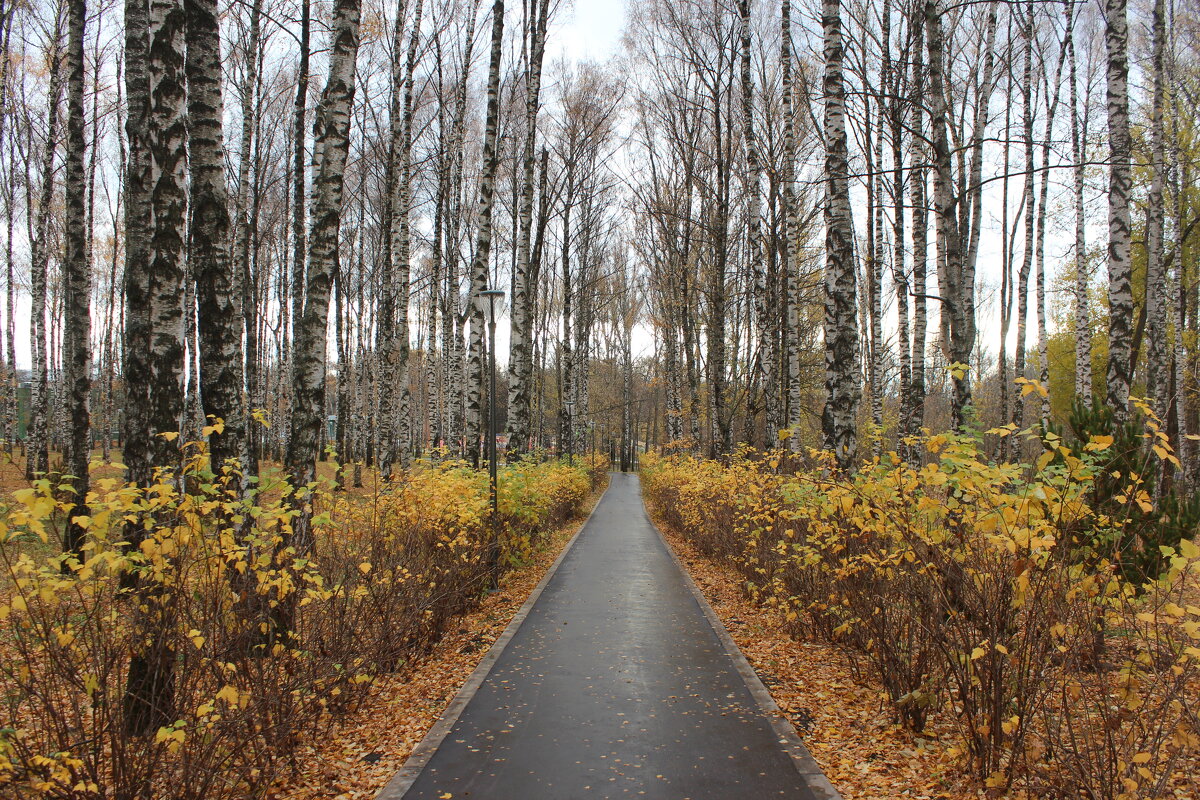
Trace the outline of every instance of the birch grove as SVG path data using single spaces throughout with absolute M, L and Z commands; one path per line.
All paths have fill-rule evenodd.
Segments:
M 432 460 L 482 461 L 487 410 L 495 403 L 506 460 L 609 451 L 631 469 L 639 452 L 660 447 L 726 457 L 740 448 L 828 449 L 842 471 L 893 451 L 915 463 L 930 457 L 914 439 L 952 429 L 980 438 L 997 458 L 1021 462 L 1037 455 L 1006 431 L 1035 427 L 1075 437 L 1094 413 L 1137 422 L 1150 410 L 1178 461 L 1156 476 L 1156 498 L 1195 484 L 1199 428 L 1194 104 L 1200 61 L 1192 11 L 1170 2 L 1007 3 L 631 0 L 610 49 L 593 59 L 562 55 L 570 7 L 548 0 L 503 4 L 470 0 L 340 1 L 331 6 L 168 0 L 80 6 L 68 1 L 4 6 L 0 19 L 0 192 L 5 217 L 2 399 L 6 450 L 26 477 L 68 476 L 82 512 L 91 460 L 113 460 L 137 487 L 201 451 L 237 479 L 240 498 L 280 466 L 297 489 L 323 479 L 328 461 L 340 490 L 379 478 L 391 486 Z M 488 287 L 507 292 L 494 355 L 474 299 Z M 290 546 L 308 552 L 312 510 L 299 490 Z M 489 398 L 484 378 L 491 355 L 499 357 L 498 396 Z M 62 544 L 76 551 L 88 535 L 73 525 Z
M 588 466 L 633 471 L 654 452 L 816 477 L 816 495 L 875 476 L 939 475 L 968 446 L 1009 494 L 1033 475 L 1094 468 L 1098 487 L 1119 472 L 1139 487 L 1101 500 L 1180 542 L 1200 524 L 1200 16 L 1181 0 L 958 3 L 934 0 L 626 0 L 621 11 L 595 0 L 245 0 L 0 0 L 0 280 L 0 454 L 6 509 L 36 495 L 53 524 L 13 523 L 0 553 L 15 570 L 32 544 L 53 552 L 53 579 L 100 575 L 124 639 L 104 657 L 114 702 L 87 706 L 115 735 L 94 752 L 205 739 L 178 722 L 195 694 L 189 647 L 205 654 L 230 708 L 252 706 L 219 664 L 286 662 L 296 676 L 327 655 L 304 600 L 320 597 L 335 639 L 357 578 L 396 590 L 419 573 L 422 592 L 362 613 L 390 647 L 379 662 L 399 671 L 459 609 L 442 608 L 440 560 L 458 544 L 392 537 L 401 506 L 419 518 L 440 487 L 490 487 L 489 453 L 507 464 L 472 524 L 488 535 L 489 587 L 499 565 L 501 519 L 536 471 Z M 191 587 L 208 579 L 219 634 L 193 628 Z M 329 645 L 336 681 L 357 681 L 353 641 Z M 1088 618 L 1091 675 L 1105 668 L 1104 615 Z M 1123 543 L 1121 570 L 1160 550 L 1142 534 Z M 338 527 L 333 513 L 370 507 L 371 525 Z M 261 723 L 254 734 L 296 745 L 298 731 Z M 140 771 L 123 797 L 158 796 Z M 338 536 L 372 559 L 335 560 Z M 493 344 L 485 301 L 502 292 Z M 0 762 L 20 736 L 0 723 Z M 385 544 L 401 550 L 387 571 L 374 561 Z M 216 571 L 197 579 L 197 540 Z M 101 500 L 114 493 L 127 501 L 115 516 Z M 484 591 L 464 578 L 462 604 Z M 420 623 L 392 625 L 400 605 Z M 305 692 L 276 686 L 286 706 Z

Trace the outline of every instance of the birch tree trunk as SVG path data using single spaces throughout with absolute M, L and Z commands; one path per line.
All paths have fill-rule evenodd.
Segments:
M 86 498 L 89 487 L 88 464 L 89 460 L 90 324 L 91 265 L 88 260 L 85 192 L 84 51 L 86 8 L 85 0 L 68 0 L 67 92 L 66 159 L 64 178 L 65 198 L 65 256 L 63 266 L 64 292 L 64 377 L 66 386 L 68 426 L 64 464 L 73 492 L 74 506 L 66 515 L 63 546 L 65 552 L 82 558 L 85 529 L 73 520 L 87 514 Z
M 792 433 L 789 443 L 793 452 L 800 452 L 799 426 L 801 419 L 801 402 L 799 328 L 800 324 L 800 238 L 797 200 L 795 190 L 795 173 L 797 154 L 795 131 L 795 111 L 793 97 L 791 33 L 791 0 L 782 0 L 781 17 L 781 71 L 784 126 L 784 167 L 783 186 L 786 244 L 783 268 L 785 275 L 786 314 L 785 349 L 787 400 L 786 425 Z
M 334 7 L 329 73 L 316 116 L 311 221 L 305 301 L 302 315 L 295 326 L 292 360 L 292 386 L 293 400 L 291 434 L 287 447 L 285 466 L 294 487 L 304 487 L 316 480 L 316 464 L 325 436 L 326 343 L 331 282 L 337 258 L 345 169 L 349 146 L 350 115 L 355 91 L 356 62 L 359 40 L 360 0 L 336 0 Z M 290 542 L 298 557 L 305 558 L 313 548 L 311 497 L 292 499 L 298 505 Z
M 843 53 L 840 0 L 823 0 L 821 17 L 824 34 L 824 129 L 826 158 L 825 171 L 826 197 L 825 201 L 826 247 L 825 303 L 826 399 L 823 415 L 824 447 L 833 453 L 840 469 L 851 469 L 857 460 L 855 427 L 861 384 L 859 365 L 856 298 L 856 275 L 853 262 L 853 232 L 848 181 L 847 139 L 845 124 L 845 92 L 842 73 Z
M 407 3 L 402 0 L 398 5 L 393 25 L 389 107 L 389 130 L 382 199 L 383 232 L 381 238 L 381 260 L 383 271 L 376 281 L 378 288 L 378 323 L 376 329 L 376 346 L 383 369 L 388 378 L 379 383 L 378 403 L 380 408 L 379 443 L 379 464 L 382 480 L 391 481 L 397 454 L 397 428 L 399 421 L 397 397 L 400 390 L 400 383 L 390 378 L 398 372 L 397 306 L 399 291 L 399 211 L 396 206 L 398 177 L 397 172 L 402 136 L 402 121 L 403 63 L 401 56 Z
M 778 431 L 773 429 L 777 421 L 777 393 L 775 389 L 776 379 L 771 350 L 772 321 L 769 315 L 768 293 L 761 232 L 762 203 L 761 196 L 761 168 L 754 122 L 754 87 L 751 75 L 751 21 L 749 0 L 738 0 L 740 24 L 740 64 L 742 136 L 746 162 L 747 218 L 747 241 L 754 300 L 755 322 L 757 330 L 757 354 L 756 361 L 757 379 L 765 399 L 767 427 L 766 434 L 767 446 L 774 446 Z
M 13 235 L 15 223 L 16 180 L 15 133 L 4 125 L 10 113 L 9 96 L 9 81 L 11 62 L 10 51 L 11 33 L 14 13 L 0 14 L 0 58 L 4 59 L 0 65 L 0 149 L 7 143 L 7 154 L 10 167 L 7 184 L 4 188 L 6 234 L 5 239 L 5 265 L 6 281 L 5 304 L 5 354 L 3 435 L 7 454 L 15 463 L 14 452 L 18 406 L 18 382 L 15 340 L 15 293 L 13 262 Z
M 451 451 L 461 456 L 465 450 L 464 429 L 465 370 L 462 331 L 463 318 L 460 312 L 460 234 L 463 205 L 462 192 L 467 93 L 475 40 L 475 28 L 478 0 L 474 0 L 469 13 L 463 56 L 455 92 L 454 111 L 449 142 L 447 227 L 445 308 L 443 312 L 443 350 L 447 363 L 445 374 L 447 402 L 445 429 Z
M 47 349 L 48 333 L 46 326 L 48 269 L 50 252 L 50 209 L 54 194 L 55 177 L 55 156 L 58 148 L 59 126 L 59 110 L 62 94 L 62 70 L 61 66 L 62 36 L 61 15 L 56 18 L 55 38 L 49 57 L 50 80 L 48 89 L 46 135 L 41 167 L 41 175 L 36 230 L 31 242 L 30 269 L 31 300 L 32 304 L 30 332 L 32 357 L 30 415 L 27 428 L 26 479 L 31 480 L 49 470 L 49 416 L 50 410 L 48 376 L 49 354 Z
M 1106 381 L 1108 405 L 1113 409 L 1115 423 L 1122 424 L 1128 415 L 1131 376 L 1133 301 L 1131 283 L 1130 252 L 1131 248 L 1130 195 L 1132 180 L 1128 85 L 1128 41 L 1127 0 L 1105 0 L 1107 71 L 1107 105 L 1109 144 L 1109 244 L 1108 248 L 1109 356 Z
M 877 96 L 875 106 L 876 123 L 870 179 L 871 209 L 873 213 L 872 232 L 868 262 L 869 274 L 868 296 L 870 300 L 868 329 L 870 342 L 869 365 L 872 423 L 872 445 L 873 455 L 880 455 L 882 448 L 883 409 L 883 365 L 882 310 L 883 277 L 882 262 L 884 248 L 882 188 L 883 151 L 882 147 L 884 110 L 881 97 Z M 868 114 L 868 128 L 871 125 Z
M 919 435 L 924 422 L 925 384 L 925 357 L 927 326 L 927 284 L 928 220 L 925 171 L 926 155 L 922 107 L 925 69 L 919 57 L 914 62 L 912 115 L 910 147 L 912 167 L 911 178 L 911 200 L 913 208 L 912 240 L 913 248 L 912 282 L 913 302 L 913 314 L 911 386 L 908 392 L 909 407 L 907 433 L 911 436 Z M 910 23 L 913 29 L 913 52 L 919 54 L 923 51 L 925 24 L 916 6 Z M 909 458 L 914 461 L 919 458 L 920 448 L 913 448 Z
M 1176 302 L 1172 303 L 1172 314 L 1175 331 L 1173 346 L 1174 373 L 1174 418 L 1177 435 L 1177 454 L 1180 461 L 1177 478 L 1181 486 L 1181 495 L 1192 489 L 1195 483 L 1195 464 L 1196 442 L 1189 438 L 1187 406 L 1187 392 L 1189 380 L 1185 342 L 1185 318 L 1188 286 L 1187 273 L 1182 255 L 1185 241 L 1185 228 L 1178 224 L 1175 229 L 1176 275 L 1172 286 L 1176 291 Z M 1180 162 L 1180 148 L 1176 146 L 1171 151 L 1173 173 L 1175 180 L 1174 192 L 1177 220 L 1183 220 L 1187 196 L 1183 190 L 1187 180 L 1184 166 Z M 1173 104 L 1174 131 L 1177 135 L 1180 117 L 1177 100 Z M 1190 380 L 1195 380 L 1194 373 Z
M 13 244 L 16 190 L 16 169 L 11 172 L 6 192 L 5 203 L 6 238 L 5 243 L 5 265 L 6 277 L 5 310 L 6 351 L 8 392 L 5 408 L 4 430 L 6 450 L 10 458 L 16 464 L 14 452 L 17 430 L 18 402 L 18 381 L 15 340 L 16 336 L 15 310 L 16 302 L 16 288 L 14 278 Z M 15 163 L 15 133 L 10 131 L 8 137 L 8 148 L 9 164 Z M 0 78 L 7 85 L 7 73 Z M 6 39 L 11 29 L 6 28 L 5 33 Z
M 943 343 L 950 361 L 953 386 L 952 409 L 952 426 L 960 429 L 967 420 L 967 411 L 972 402 L 970 360 L 975 341 L 973 252 L 963 252 L 963 229 L 957 209 L 965 209 L 966 195 L 956 196 L 948 131 L 948 115 L 946 90 L 944 84 L 944 44 L 938 0 L 925 0 L 925 14 L 928 60 L 934 176 L 934 206 L 938 245 L 939 287 L 943 300 L 942 321 Z M 995 6 L 990 4 L 988 13 L 987 56 L 973 135 L 970 193 L 974 195 L 982 189 L 978 176 L 987 98 L 990 93 L 991 53 L 995 29 Z M 977 242 L 977 236 L 971 236 L 969 242 Z
M 181 0 L 151 0 L 149 15 L 149 140 L 147 149 L 149 173 L 150 217 L 153 223 L 149 241 L 150 303 L 150 442 L 151 464 L 157 468 L 179 465 L 178 443 L 158 434 L 182 432 L 184 406 L 184 367 L 186 362 L 183 298 L 187 217 L 187 111 L 185 65 L 185 14 Z
M 184 408 L 183 371 L 185 357 L 182 301 L 184 274 L 187 188 L 186 183 L 187 108 L 185 74 L 185 13 L 181 0 L 152 0 L 148 14 L 147 88 L 146 171 L 150 226 L 147 246 L 148 330 L 148 391 L 147 416 L 133 423 L 147 427 L 148 469 L 155 467 L 176 468 L 179 464 L 179 446 L 161 433 L 180 433 Z M 171 648 L 172 638 L 161 634 L 175 623 L 167 586 L 149 579 L 140 587 L 134 617 L 136 626 L 144 638 L 143 646 L 132 654 L 127 677 L 124 710 L 125 731 L 132 735 L 146 735 L 175 719 L 175 654 Z M 140 87 L 130 87 L 131 117 L 134 94 Z
M 233 255 L 239 262 L 235 267 L 240 285 L 241 315 L 240 325 L 246 337 L 243 354 L 245 395 L 249 401 L 249 409 L 243 404 L 244 476 L 256 476 L 258 472 L 259 446 L 259 432 L 246 413 L 256 408 L 258 377 L 257 295 L 255 289 L 255 262 L 252 244 L 257 223 L 256 200 L 251 198 L 250 170 L 254 157 L 254 146 L 259 107 L 257 95 L 260 87 L 261 14 L 262 0 L 253 0 L 250 11 L 249 32 L 245 56 L 245 77 L 242 93 L 241 111 L 242 119 L 238 181 L 236 238 Z
M 561 242 L 562 297 L 562 336 L 559 348 L 559 360 L 561 365 L 560 392 L 560 410 L 561 420 L 559 440 L 560 453 L 565 448 L 569 455 L 573 450 L 573 421 L 571 411 L 575 404 L 573 345 L 574 339 L 572 333 L 574 289 L 572 283 L 570 250 L 571 240 L 571 216 L 573 197 L 573 161 L 567 161 L 566 168 L 565 185 L 567 189 L 567 199 L 562 209 Z
M 390 132 L 385 182 L 384 216 L 387 228 L 383 249 L 385 273 L 380 283 L 380 322 L 378 328 L 379 347 L 387 378 L 380 382 L 381 448 L 380 463 L 382 478 L 390 481 L 394 462 L 407 463 L 408 445 L 404 432 L 407 428 L 408 362 L 408 305 L 410 265 L 409 218 L 411 167 L 412 94 L 411 79 L 415 61 L 423 3 L 418 2 L 411 34 L 407 60 L 402 61 L 407 3 L 400 4 L 394 23 L 392 80 L 389 119 Z
M 536 0 L 530 3 L 528 62 L 526 76 L 525 140 L 523 147 L 523 168 L 519 206 L 517 258 L 512 278 L 511 329 L 509 364 L 508 431 L 508 455 L 518 458 L 529 446 L 531 409 L 532 345 L 535 294 L 530 291 L 530 262 L 533 224 L 534 182 L 537 124 L 540 101 L 541 80 L 549 9 L 549 0 Z
M 187 76 L 192 220 L 189 243 L 190 266 L 196 283 L 202 411 L 209 422 L 224 421 L 208 436 L 212 469 L 218 476 L 229 462 L 235 462 L 242 479 L 238 481 L 239 494 L 247 485 L 243 478 L 249 477 L 245 443 L 245 411 L 243 405 L 242 339 L 233 262 L 230 250 L 230 214 L 225 172 L 221 51 L 217 0 L 185 0 L 187 23 Z
M 299 323 L 304 309 L 306 261 L 308 251 L 306 225 L 306 150 L 305 146 L 307 131 L 306 114 L 309 89 L 311 10 L 311 0 L 301 0 L 301 22 L 296 91 L 294 102 L 292 153 L 292 261 L 290 318 L 293 328 Z M 288 346 L 288 337 L 284 336 L 284 347 Z M 318 160 L 314 151 L 313 162 Z
M 148 160 L 149 92 L 148 53 L 148 8 L 145 0 L 125 0 L 125 19 L 124 81 L 128 108 L 125 122 L 128 153 L 124 169 L 124 231 L 125 235 L 124 294 L 125 316 L 122 371 L 125 389 L 122 441 L 127 480 L 138 486 L 146 486 L 150 478 L 149 390 L 151 379 L 149 356 L 151 333 L 149 307 L 150 288 L 149 255 L 150 210 Z
M 444 399 L 439 373 L 445 362 L 445 352 L 439 360 L 437 353 L 439 334 L 439 313 L 442 309 L 442 273 L 445 195 L 442 165 L 444 154 L 442 150 L 443 141 L 439 135 L 439 150 L 437 154 L 437 181 L 433 199 L 434 204 L 429 306 L 429 323 L 425 348 L 425 381 L 427 401 L 426 414 L 426 424 L 427 438 L 424 444 L 429 451 L 438 446 L 441 437 L 440 424 Z M 439 105 L 438 116 L 440 129 L 444 121 L 444 115 Z
M 1026 352 L 1029 292 L 1029 280 L 1032 269 L 1035 244 L 1035 182 L 1036 162 L 1033 135 L 1034 102 L 1032 73 L 1033 51 L 1033 4 L 1027 1 L 1025 19 L 1022 26 L 1023 57 L 1022 80 L 1022 124 L 1025 164 L 1022 203 L 1024 211 L 1024 240 L 1022 260 L 1018 275 L 1017 290 L 1017 328 L 1014 375 L 1017 380 L 1026 378 Z M 1025 395 L 1018 395 L 1014 401 L 1012 422 L 1019 427 L 1023 426 Z
M 893 209 L 892 233 L 893 237 L 892 271 L 897 303 L 897 339 L 899 354 L 899 417 L 898 436 L 900 453 L 907 453 L 907 446 L 902 442 L 910 429 L 912 368 L 912 353 L 910 343 L 910 328 L 909 297 L 911 289 L 905 266 L 904 137 L 906 120 L 905 105 L 901 96 L 907 71 L 906 62 L 898 68 L 893 67 L 891 52 L 891 1 L 885 0 L 883 14 L 883 65 L 882 84 L 891 97 L 888 107 L 892 165 L 891 194 Z
M 1086 251 L 1086 211 L 1084 203 L 1085 157 L 1087 126 L 1080 124 L 1076 49 L 1073 36 L 1075 15 L 1072 2 L 1064 0 L 1064 6 L 1067 17 L 1065 48 L 1069 59 L 1070 103 L 1075 221 L 1074 240 L 1075 268 L 1074 294 L 1075 314 L 1075 396 L 1085 404 L 1090 406 L 1092 399 L 1091 333 L 1088 306 L 1088 274 L 1085 263 Z
M 492 14 L 493 20 L 485 129 L 483 148 L 483 168 L 480 179 L 477 213 L 477 226 L 474 257 L 470 271 L 471 297 L 475 297 L 488 287 L 488 272 L 491 249 L 495 175 L 498 162 L 496 144 L 499 119 L 499 87 L 503 38 L 504 14 L 504 0 L 494 0 Z M 472 301 L 469 313 L 470 329 L 466 403 L 468 458 L 474 464 L 479 465 L 483 415 L 482 411 L 485 355 L 484 348 L 485 319 Z
M 1165 218 L 1164 183 L 1166 164 L 1163 122 L 1164 110 L 1165 0 L 1154 0 L 1152 16 L 1152 96 L 1150 125 L 1151 179 L 1147 201 L 1146 331 L 1148 339 L 1147 352 L 1147 393 L 1162 427 L 1166 425 L 1171 381 L 1167 307 L 1167 278 L 1163 255 Z M 1176 253 L 1176 258 L 1182 258 L 1182 251 Z
M 348 459 L 352 458 L 348 438 L 350 399 L 350 364 L 345 320 L 347 316 L 345 310 L 347 306 L 344 273 L 339 260 L 335 267 L 331 286 L 334 318 L 334 340 L 337 363 L 336 386 L 336 418 L 334 438 L 338 465 L 334 478 L 334 491 L 342 491 L 345 487 L 345 468 Z
M 397 155 L 399 171 L 392 223 L 393 227 L 397 304 L 396 334 L 397 348 L 397 369 L 395 379 L 400 391 L 397 438 L 400 467 L 406 470 L 410 463 L 413 446 L 410 385 L 410 332 L 409 309 L 410 287 L 412 179 L 412 166 L 414 79 L 424 0 L 417 0 L 405 63 L 400 137 Z

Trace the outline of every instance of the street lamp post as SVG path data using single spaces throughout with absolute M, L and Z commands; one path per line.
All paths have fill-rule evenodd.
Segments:
M 496 368 L 495 338 L 497 317 L 503 310 L 505 291 L 490 287 L 479 292 L 475 299 L 477 310 L 486 317 L 488 324 L 488 350 L 490 375 L 489 384 L 488 444 L 487 453 L 489 464 L 489 485 L 491 512 L 491 541 L 489 547 L 489 564 L 493 589 L 497 588 L 498 582 L 500 547 L 498 525 L 497 462 L 497 414 L 496 391 L 497 377 Z
M 595 471 L 596 440 L 595 427 L 595 421 L 590 419 L 588 425 L 591 437 L 591 469 L 594 476 Z
M 566 431 L 568 462 L 570 466 L 573 466 L 574 432 L 573 425 L 573 413 L 575 404 L 573 400 L 565 400 L 564 405 L 566 412 Z

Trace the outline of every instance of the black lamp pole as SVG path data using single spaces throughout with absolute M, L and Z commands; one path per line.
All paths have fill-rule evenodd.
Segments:
M 573 466 L 574 432 L 573 421 L 574 401 L 568 399 L 565 403 L 567 423 L 566 429 L 568 462 L 570 466 Z
M 489 483 L 491 514 L 491 537 L 489 559 L 492 586 L 493 590 L 498 587 L 500 549 L 498 519 L 498 499 L 497 486 L 498 472 L 496 439 L 498 427 L 496 393 L 497 378 L 495 344 L 497 305 L 503 303 L 505 291 L 497 289 L 486 289 L 480 293 L 487 303 L 489 342 L 488 347 L 490 376 L 489 386 L 488 444 L 487 453 L 489 464 Z

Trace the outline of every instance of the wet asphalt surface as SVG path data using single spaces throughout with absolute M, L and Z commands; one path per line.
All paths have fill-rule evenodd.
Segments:
M 813 796 L 737 671 L 645 513 L 636 475 L 617 474 L 581 535 L 481 687 L 404 797 L 503 800 L 590 798 L 654 798 L 684 800 L 784 797 L 805 799 Z

